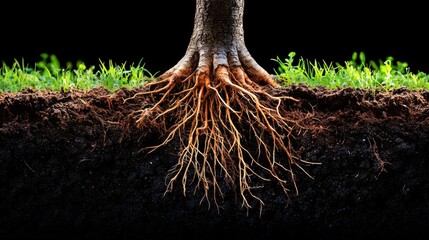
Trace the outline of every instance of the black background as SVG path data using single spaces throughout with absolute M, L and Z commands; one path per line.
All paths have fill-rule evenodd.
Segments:
M 2 29 L 0 39 L 0 60 L 8 64 L 16 60 L 24 60 L 26 64 L 40 60 L 40 53 L 56 54 L 61 63 L 81 60 L 88 65 L 98 65 L 100 61 L 131 64 L 144 63 L 146 68 L 153 73 L 166 70 L 177 62 L 184 54 L 192 32 L 195 6 L 195 0 L 167 1 L 122 1 L 98 3 L 80 1 L 44 3 L 15 3 L 2 11 Z M 351 58 L 353 52 L 364 52 L 368 60 L 384 60 L 390 55 L 396 60 L 408 63 L 411 71 L 416 72 L 420 71 L 429 72 L 427 37 L 427 9 L 422 5 L 418 5 L 411 2 L 392 3 L 366 2 L 296 2 L 268 0 L 261 1 L 246 0 L 244 22 L 246 44 L 253 57 L 270 72 L 279 65 L 272 59 L 278 57 L 285 59 L 290 51 L 295 51 L 298 57 L 314 60 L 343 63 Z

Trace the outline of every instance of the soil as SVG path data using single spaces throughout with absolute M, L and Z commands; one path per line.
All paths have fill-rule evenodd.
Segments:
M 0 239 L 15 238 L 95 239 L 166 237 L 174 239 L 217 238 L 284 239 L 288 237 L 371 239 L 418 236 L 429 232 L 429 91 L 413 91 L 403 88 L 391 91 L 380 91 L 348 88 L 340 89 L 311 88 L 304 85 L 295 85 L 277 90 L 273 94 L 291 96 L 300 101 L 283 107 L 294 114 L 311 116 L 305 123 L 320 130 L 302 132 L 292 141 L 303 160 L 320 163 L 303 167 L 313 178 L 298 171 L 296 180 L 299 192 L 291 191 L 288 198 L 276 186 L 266 183 L 261 187 L 265 205 L 261 210 L 257 207 L 245 209 L 233 189 L 224 189 L 225 196 L 219 203 L 219 209 L 203 200 L 201 192 L 190 188 L 184 196 L 180 184 L 171 192 L 166 192 L 165 175 L 177 161 L 179 142 L 175 141 L 149 155 L 145 148 L 162 140 L 158 129 L 149 127 L 137 128 L 129 114 L 142 107 L 143 98 L 124 103 L 124 99 L 143 89 L 122 89 L 112 93 L 100 87 L 89 91 L 73 90 L 59 92 L 24 90 L 18 93 L 0 93 Z

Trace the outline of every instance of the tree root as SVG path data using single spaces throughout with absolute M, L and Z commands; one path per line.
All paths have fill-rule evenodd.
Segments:
M 299 132 L 303 127 L 299 120 L 289 119 L 282 113 L 281 104 L 285 101 L 299 101 L 287 96 L 273 96 L 249 78 L 241 67 L 228 68 L 220 65 L 212 76 L 208 67 L 200 67 L 191 73 L 191 68 L 173 69 L 165 73 L 154 82 L 148 84 L 149 90 L 137 93 L 131 99 L 146 95 L 151 95 L 157 98 L 154 105 L 144 108 L 133 113 L 138 127 L 146 125 L 160 127 L 159 123 L 164 123 L 173 119 L 173 126 L 164 126 L 166 135 L 161 143 L 149 149 L 153 151 L 167 144 L 176 137 L 180 139 L 181 147 L 178 161 L 167 174 L 167 192 L 172 190 L 176 182 L 180 180 L 185 196 L 189 183 L 196 180 L 196 189 L 202 187 L 204 195 L 210 206 L 210 199 L 214 200 L 215 205 L 219 207 L 218 198 L 223 196 L 223 190 L 219 181 L 224 180 L 227 185 L 234 188 L 238 187 L 243 207 L 252 208 L 249 197 L 258 201 L 262 210 L 264 203 L 263 199 L 253 192 L 257 186 L 252 185 L 252 181 L 255 177 L 263 181 L 276 181 L 289 199 L 289 189 L 288 184 L 292 184 L 297 194 L 298 190 L 295 180 L 294 167 L 300 169 L 306 174 L 311 177 L 301 166 L 301 163 L 309 163 L 299 159 L 296 155 L 292 145 L 293 131 Z M 267 82 L 270 86 L 275 82 Z M 250 142 L 249 135 L 254 141 Z

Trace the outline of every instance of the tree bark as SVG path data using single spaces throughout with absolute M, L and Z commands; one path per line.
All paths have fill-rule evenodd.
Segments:
M 244 47 L 243 14 L 244 6 L 244 0 L 197 0 L 193 34 L 188 47 L 187 54 L 192 54 L 199 53 L 200 66 L 212 66 L 216 69 L 219 65 L 230 66 L 240 66 L 240 61 L 237 53 L 242 51 Z
M 206 75 L 209 75 L 211 80 L 216 79 L 219 74 L 226 74 L 224 70 L 216 72 L 220 65 L 229 70 L 231 75 L 238 79 L 243 79 L 250 80 L 259 84 L 264 85 L 268 84 L 277 87 L 278 85 L 273 79 L 271 75 L 256 62 L 249 52 L 245 44 L 243 26 L 244 4 L 244 0 L 196 0 L 196 6 L 193 32 L 186 52 L 184 56 L 176 65 L 161 76 L 161 80 L 167 77 L 175 78 L 184 76 L 189 76 L 194 70 L 198 70 Z

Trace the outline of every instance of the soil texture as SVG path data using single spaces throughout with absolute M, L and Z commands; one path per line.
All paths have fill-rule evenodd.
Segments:
M 224 188 L 224 198 L 218 201 L 219 207 L 202 199 L 202 191 L 189 187 L 185 196 L 179 184 L 170 192 L 166 192 L 166 174 L 177 161 L 180 145 L 178 141 L 172 141 L 168 145 L 149 154 L 146 148 L 162 141 L 159 129 L 148 126 L 137 128 L 130 114 L 152 101 L 150 97 L 124 102 L 125 99 L 144 89 L 122 89 L 112 93 L 100 88 L 87 91 L 73 90 L 60 92 L 24 90 L 18 93 L 0 93 L 0 238 L 63 239 L 144 239 L 169 237 L 173 239 L 215 238 L 286 239 L 292 237 L 371 239 L 418 236 L 429 232 L 429 91 L 413 91 L 403 88 L 391 91 L 380 91 L 348 88 L 340 89 L 311 88 L 304 85 L 295 85 L 286 88 L 276 89 L 266 88 L 272 94 L 290 96 L 300 101 L 281 105 L 294 116 L 307 116 L 305 124 L 313 130 L 298 132 L 292 143 L 302 159 L 317 163 L 303 167 L 313 178 L 298 171 L 296 178 L 299 193 L 291 190 L 288 199 L 279 188 L 266 182 L 260 184 L 264 205 L 262 210 L 257 206 L 250 209 L 244 208 L 234 189 Z

